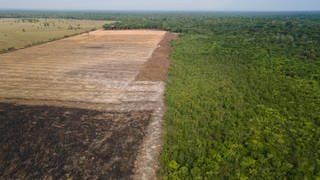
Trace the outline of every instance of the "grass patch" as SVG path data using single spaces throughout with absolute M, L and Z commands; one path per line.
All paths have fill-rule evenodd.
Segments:
M 107 22 L 105 21 L 86 20 L 64 19 L 37 19 L 15 18 L 0 18 L 0 52 L 6 52 L 27 47 L 45 42 L 51 41 L 78 34 L 99 28 Z

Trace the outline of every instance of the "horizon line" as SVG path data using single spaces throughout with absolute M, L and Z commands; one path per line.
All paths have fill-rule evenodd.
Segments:
M 6 10 L 25 11 L 80 11 L 85 12 L 83 11 L 92 12 L 94 11 L 99 12 L 147 12 L 320 12 L 320 9 L 311 10 L 298 10 L 300 9 L 294 10 L 209 10 L 201 9 L 197 10 L 189 9 L 181 10 L 183 9 L 175 9 L 177 10 L 171 9 L 166 10 L 164 9 L 126 9 L 128 10 L 120 9 L 52 9 L 42 8 L 44 9 L 36 8 L 0 8 L 0 10 Z

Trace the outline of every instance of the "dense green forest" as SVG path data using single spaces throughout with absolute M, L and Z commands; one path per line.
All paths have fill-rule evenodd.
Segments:
M 53 15 L 42 12 L 25 12 L 28 17 L 56 17 L 113 20 L 119 21 L 112 25 L 105 25 L 105 29 L 132 29 L 137 28 L 162 29 L 180 33 L 180 38 L 172 42 L 172 51 L 170 57 L 170 66 L 166 94 L 166 105 L 164 147 L 161 156 L 162 167 L 161 175 L 166 179 L 320 179 L 320 12 L 280 13 L 176 13 L 170 12 L 164 13 L 84 12 L 63 12 Z M 18 12 L 0 13 L 0 17 L 18 17 Z
M 173 42 L 169 75 L 166 94 L 167 112 L 165 116 L 165 144 L 161 158 L 163 167 L 162 173 L 166 179 L 211 179 L 215 178 L 248 179 L 313 179 L 320 178 L 320 65 L 320 14 L 304 14 L 235 15 L 219 16 L 206 14 L 200 15 L 151 16 L 138 19 L 124 20 L 113 25 L 106 25 L 105 29 L 127 29 L 140 28 L 163 29 L 181 33 L 180 38 Z

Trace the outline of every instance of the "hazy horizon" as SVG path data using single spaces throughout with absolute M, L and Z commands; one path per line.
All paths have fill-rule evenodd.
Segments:
M 3 1 L 0 6 L 0 9 L 31 10 L 83 10 L 112 11 L 320 11 L 320 0 L 303 0 L 305 1 L 297 0 L 261 0 L 258 2 L 254 0 L 226 0 L 222 2 L 217 0 L 200 0 L 196 1 L 190 0 L 164 0 L 160 1 L 152 0 L 119 0 L 115 2 L 107 0 L 103 1 L 95 0 L 70 0 L 66 2 L 62 0 L 57 0 L 48 2 L 39 0 L 1 0 Z

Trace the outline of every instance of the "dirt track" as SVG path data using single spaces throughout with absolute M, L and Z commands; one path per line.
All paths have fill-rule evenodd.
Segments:
M 167 68 L 168 64 L 166 60 L 169 48 L 168 43 L 173 36 L 163 31 L 134 30 L 130 31 L 102 31 L 97 31 L 5 54 L 0 55 L 0 178 L 46 179 L 69 178 L 99 178 L 106 179 L 155 178 L 155 171 L 158 166 L 155 162 L 159 151 L 160 132 L 163 109 L 163 97 L 164 85 L 163 78 L 154 78 L 148 79 L 142 77 L 154 77 L 147 75 L 148 69 L 156 69 L 163 74 L 162 77 L 166 74 L 162 67 Z M 155 153 L 149 154 L 151 147 L 150 141 L 157 146 Z M 150 165 L 154 167 L 145 172 L 145 168 Z M 164 36 L 166 38 L 158 45 Z M 158 66 L 161 59 L 163 64 Z M 156 127 L 156 133 L 152 128 Z

